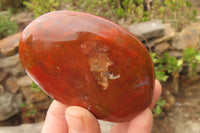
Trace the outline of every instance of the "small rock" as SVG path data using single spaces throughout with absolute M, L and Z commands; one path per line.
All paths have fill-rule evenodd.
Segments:
M 148 21 L 132 25 L 128 27 L 128 30 L 138 37 L 141 41 L 142 41 L 152 38 L 157 37 L 164 36 L 165 32 L 164 26 L 161 21 L 157 20 L 151 20 L 153 21 Z
M 4 92 L 4 88 L 1 84 L 0 86 L 0 94 L 1 96 Z
M 165 36 L 158 38 L 157 38 L 153 41 L 157 44 L 162 42 L 166 42 L 170 40 L 175 36 L 176 32 L 175 31 L 171 26 L 171 24 L 164 24 L 165 28 Z
M 0 48 L 2 53 L 6 55 L 11 55 L 16 54 L 18 49 L 20 36 L 21 35 L 21 31 L 20 33 L 15 34 L 7 37 L 0 41 Z
M 38 110 L 45 111 L 43 110 L 48 110 L 49 107 L 52 102 L 49 98 L 48 100 L 46 100 L 38 102 L 32 104 L 34 108 L 36 108 Z
M 22 13 L 17 13 L 15 17 L 14 15 L 14 20 L 16 20 L 17 24 L 18 24 L 20 29 L 18 30 L 23 30 L 34 18 L 34 14 L 31 12 L 20 12 Z
M 21 87 L 21 90 L 23 94 L 26 99 L 26 102 L 29 103 L 33 103 L 41 101 L 48 99 L 48 97 L 45 93 L 41 91 L 37 91 L 33 90 L 30 86 L 25 86 L 27 87 Z
M 23 124 L 19 126 L 12 126 L 0 127 L 0 133 L 41 133 L 42 128 L 43 126 L 43 122 L 39 122 L 41 123 L 27 124 Z
M 170 49 L 170 44 L 166 42 L 160 44 L 158 44 L 155 46 L 155 50 L 156 54 L 160 55 L 166 51 Z
M 175 98 L 169 91 L 165 91 L 164 93 L 163 91 L 164 98 L 165 96 L 166 103 L 164 107 L 165 110 L 168 111 L 174 106 L 176 98 L 175 100 Z
M 1 72 L 0 70 L 0 82 L 4 81 L 4 79 L 8 76 L 8 72 L 2 70 Z
M 178 58 L 181 58 L 183 56 L 183 52 L 179 51 L 170 51 L 168 52 L 170 56 Z
M 2 11 L 1 10 L 0 15 L 8 15 L 8 11 Z
M 0 68 L 5 68 L 14 66 L 18 64 L 19 62 L 20 64 L 19 55 L 20 54 L 15 54 L 15 55 L 7 57 L 1 59 Z
M 24 68 L 23 68 L 19 59 L 19 54 L 17 54 L 7 57 L 5 57 L 0 60 L 1 61 L 0 66 L 0 70 L 1 68 L 3 69 L 9 73 L 11 73 L 11 74 L 16 76 L 25 75 L 25 73 Z
M 23 87 L 26 86 L 30 86 L 32 83 L 33 82 L 31 78 L 27 75 L 26 76 L 20 77 L 17 82 L 18 86 L 22 87 L 21 86 Z
M 150 39 L 146 41 L 143 41 L 143 43 L 147 48 L 151 48 L 155 46 L 156 44 L 154 41 L 154 39 Z
M 183 50 L 190 47 L 197 47 L 199 44 L 200 27 L 200 25 L 191 25 L 193 26 L 189 26 L 182 30 L 182 32 L 181 32 L 174 37 L 172 41 L 172 46 L 177 49 L 179 50 Z
M 11 67 L 5 68 L 5 72 L 6 70 L 9 74 L 10 73 L 15 76 L 22 76 L 26 75 L 25 71 L 22 65 L 20 64 L 22 63 L 18 63 L 18 64 L 15 65 L 17 66 L 13 66 Z
M 108 133 L 113 125 L 114 125 L 114 123 L 100 120 L 97 122 L 99 122 L 101 130 L 102 133 Z
M 23 96 L 20 94 L 15 95 L 11 93 L 7 92 L 1 95 L 0 96 L 0 121 L 6 120 L 7 119 L 20 112 L 20 104 L 22 101 Z
M 17 82 L 18 78 L 14 77 L 10 77 L 6 79 L 5 84 L 5 89 L 12 93 L 16 93 L 19 89 L 18 84 L 17 86 Z
M 175 127 L 175 133 L 200 133 L 200 123 L 196 121 L 188 120 L 186 121 L 181 123 L 176 126 Z
M 34 14 L 30 12 L 23 12 L 19 13 L 15 15 L 15 19 L 18 24 L 22 24 L 20 23 L 26 24 L 30 23 L 33 19 Z

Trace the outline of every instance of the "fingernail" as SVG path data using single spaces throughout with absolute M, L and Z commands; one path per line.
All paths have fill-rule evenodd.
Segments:
M 85 129 L 84 120 L 78 115 L 79 113 L 74 110 L 73 110 L 69 108 L 68 108 L 65 113 L 65 117 L 66 117 L 69 129 L 71 133 L 85 133 Z

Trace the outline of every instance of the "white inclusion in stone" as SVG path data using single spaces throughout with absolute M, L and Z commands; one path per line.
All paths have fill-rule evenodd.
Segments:
M 56 68 L 57 72 L 61 72 L 62 70 L 60 66 L 56 66 Z
M 60 70 L 60 67 L 58 66 L 55 67 L 57 68 L 55 69 Z
M 114 79 L 120 78 L 120 75 L 113 75 L 113 73 L 109 73 L 108 76 L 108 78 L 113 80 Z
M 89 105 L 87 109 L 90 111 L 91 107 L 91 105 Z
M 87 100 L 88 100 L 88 96 L 84 96 L 84 99 Z

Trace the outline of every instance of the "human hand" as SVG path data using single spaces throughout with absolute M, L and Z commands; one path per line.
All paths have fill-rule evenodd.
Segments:
M 101 133 L 99 124 L 97 120 L 92 113 L 85 109 L 77 106 L 67 106 L 59 102 L 54 100 L 51 105 L 47 113 L 46 119 L 43 126 L 42 133 Z M 153 99 L 152 104 L 146 109 L 138 115 L 129 121 L 120 123 L 117 123 L 111 128 L 110 133 L 150 133 L 152 129 L 153 121 L 153 116 L 151 111 L 153 108 L 156 102 L 160 96 L 162 87 L 158 81 L 155 82 L 155 87 Z

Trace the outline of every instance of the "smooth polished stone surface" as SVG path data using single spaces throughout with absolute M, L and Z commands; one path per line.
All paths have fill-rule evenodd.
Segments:
M 154 70 L 152 61 L 144 45 L 131 33 L 125 29 L 114 23 L 105 19 L 99 17 L 84 13 L 68 11 L 57 11 L 55 12 L 48 13 L 36 19 L 27 26 L 23 32 L 20 41 L 19 50 L 21 62 L 29 76 L 49 95 L 65 104 L 70 105 L 82 106 L 92 112 L 97 118 L 112 121 L 124 121 L 128 120 L 139 113 L 151 104 L 154 87 Z

